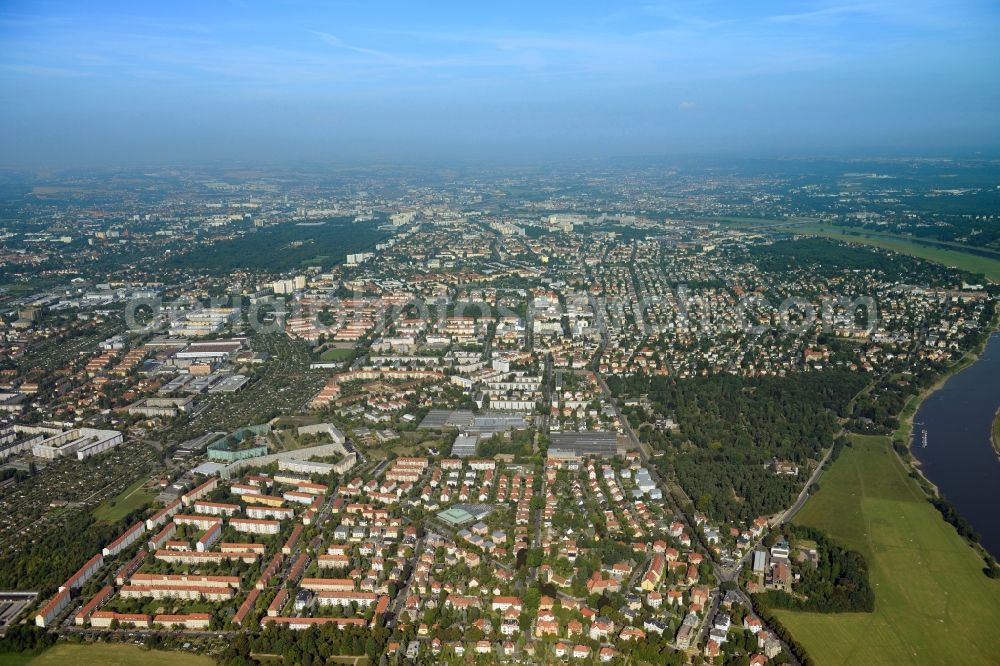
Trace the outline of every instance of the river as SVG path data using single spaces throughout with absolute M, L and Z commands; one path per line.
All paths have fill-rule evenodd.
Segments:
M 920 406 L 914 417 L 912 452 L 920 462 L 922 472 L 956 508 L 981 536 L 982 545 L 996 557 L 1000 557 L 1000 523 L 996 511 L 1000 504 L 1000 461 L 991 443 L 991 429 L 994 416 L 1000 406 L 1000 334 L 994 332 L 976 362 L 949 378 L 943 386 L 929 395 Z M 923 446 L 923 431 L 927 432 L 927 447 Z

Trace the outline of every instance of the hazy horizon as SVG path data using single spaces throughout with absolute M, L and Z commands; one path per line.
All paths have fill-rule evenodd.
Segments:
M 749 155 L 772 156 L 998 153 L 1000 140 L 1000 5 L 989 2 L 781 2 L 762 7 L 730 2 L 510 4 L 487 6 L 472 4 L 336 3 L 290 2 L 278 8 L 229 3 L 173 3 L 148 7 L 122 3 L 13 2 L 0 8 L 0 166 L 32 168 L 184 162 L 342 162 L 464 160 L 531 161 L 662 155 Z

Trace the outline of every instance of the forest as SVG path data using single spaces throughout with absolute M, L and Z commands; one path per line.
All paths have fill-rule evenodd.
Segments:
M 811 527 L 785 525 L 785 532 L 791 543 L 804 540 L 815 542 L 818 559 L 815 566 L 809 563 L 795 564 L 794 569 L 801 577 L 794 585 L 792 594 L 778 590 L 772 590 L 757 596 L 756 601 L 770 608 L 782 608 L 813 612 L 835 613 L 848 612 L 870 612 L 874 611 L 875 595 L 870 583 L 867 563 L 861 553 L 843 548 L 832 541 L 822 532 Z
M 225 666 L 249 666 L 259 664 L 250 655 L 276 655 L 267 662 L 309 666 L 329 663 L 331 657 L 346 655 L 367 655 L 370 663 L 379 663 L 390 631 L 383 627 L 366 628 L 350 627 L 340 629 L 332 625 L 316 626 L 301 631 L 271 625 L 255 635 L 238 633 L 228 648 L 217 660 Z
M 535 434 L 534 428 L 525 430 L 516 430 L 509 433 L 495 434 L 489 438 L 479 442 L 477 446 L 477 457 L 492 458 L 498 454 L 513 455 L 519 459 L 527 458 L 532 455 L 532 444 Z
M 103 523 L 94 519 L 90 512 L 72 511 L 67 514 L 66 522 L 57 529 L 48 530 L 44 535 L 28 544 L 24 544 L 5 558 L 0 569 L 0 589 L 37 589 L 43 597 L 53 594 L 61 583 L 108 543 L 117 537 L 139 511 L 134 512 L 116 524 Z
M 348 218 L 335 218 L 318 225 L 302 226 L 290 223 L 258 229 L 231 239 L 196 246 L 189 251 L 172 255 L 165 262 L 165 267 L 203 271 L 218 275 L 228 274 L 234 271 L 251 269 L 263 272 L 279 273 L 317 265 L 325 270 L 344 261 L 346 255 L 369 250 L 389 235 L 378 229 L 379 222 L 354 223 Z
M 969 204 L 978 207 L 983 214 L 993 214 L 1000 198 L 996 192 L 986 192 L 982 194 L 964 197 L 946 197 L 928 198 L 940 212 L 945 214 L 945 219 L 937 218 L 935 224 L 927 224 L 924 219 L 918 217 L 916 221 L 906 216 L 899 216 L 890 220 L 888 224 L 878 224 L 847 218 L 839 221 L 837 226 L 874 231 L 880 233 L 891 232 L 934 241 L 969 243 L 968 250 L 986 256 L 995 256 L 1000 249 L 1000 228 L 986 221 L 979 216 L 969 215 Z M 982 252 L 976 252 L 981 248 L 986 250 Z
M 753 245 L 747 251 L 750 259 L 759 270 L 779 273 L 795 269 L 808 269 L 816 275 L 825 276 L 835 276 L 846 270 L 868 270 L 875 269 L 890 272 L 901 272 L 912 269 L 912 261 L 905 258 L 820 238 L 807 238 L 795 240 L 778 240 L 768 245 Z
M 32 624 L 12 624 L 0 638 L 0 663 L 3 662 L 4 657 L 12 653 L 18 653 L 22 656 L 27 657 L 34 654 L 39 654 L 56 643 L 58 637 L 54 634 Z
M 653 458 L 662 475 L 676 479 L 697 509 L 723 521 L 744 521 L 778 512 L 790 504 L 808 473 L 804 466 L 807 460 L 820 458 L 821 451 L 832 445 L 852 397 L 864 387 L 868 379 L 846 370 L 831 370 L 820 373 L 803 373 L 781 378 L 745 378 L 723 375 L 687 379 L 634 377 L 608 380 L 612 391 L 621 395 L 647 395 L 656 413 L 673 416 L 680 429 L 661 433 L 648 425 L 653 415 L 638 407 L 625 409 L 632 423 L 638 427 L 640 438 L 665 455 Z M 799 476 L 776 475 L 769 465 L 774 459 L 793 462 L 800 466 Z

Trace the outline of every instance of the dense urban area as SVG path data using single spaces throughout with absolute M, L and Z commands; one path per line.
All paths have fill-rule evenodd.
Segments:
M 879 437 L 920 498 L 964 540 L 983 586 L 1000 572 L 971 525 L 920 475 L 909 453 L 914 404 L 936 382 L 977 355 L 996 326 L 1000 193 L 997 165 L 978 161 L 895 160 L 570 167 L 535 169 L 160 170 L 3 176 L 0 192 L 0 649 L 37 654 L 60 645 L 133 644 L 231 664 L 410 663 L 812 664 L 816 655 L 793 627 L 796 613 L 870 615 L 881 602 L 870 556 L 796 517 L 822 487 L 833 463 Z M 996 606 L 953 647 L 956 660 L 986 664 L 996 657 Z

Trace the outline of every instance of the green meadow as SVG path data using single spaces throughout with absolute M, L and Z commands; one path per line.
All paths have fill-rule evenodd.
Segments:
M 807 224 L 788 227 L 791 232 L 813 234 L 833 239 L 891 250 L 969 272 L 982 274 L 995 283 L 1000 281 L 1000 260 L 963 252 L 959 244 L 951 244 L 952 249 L 918 243 L 901 236 L 871 232 L 847 233 L 836 228 L 815 224 Z
M 64 644 L 53 647 L 34 657 L 19 655 L 0 655 L 0 666 L 64 666 L 69 663 L 75 666 L 213 666 L 216 662 L 209 657 L 185 652 L 176 652 L 149 650 L 130 645 L 104 643 L 82 644 Z
M 155 496 L 143 488 L 149 478 L 142 477 L 111 500 L 105 501 L 94 510 L 93 514 L 96 519 L 106 522 L 112 523 L 122 519 L 131 512 L 152 502 Z
M 826 614 L 777 611 L 781 620 L 818 664 L 996 664 L 998 659 L 998 628 L 1000 624 L 1000 581 L 985 577 L 981 558 L 932 507 L 891 448 L 887 437 L 853 436 L 853 446 L 846 449 L 820 480 L 820 489 L 794 518 L 795 523 L 823 529 L 834 539 L 866 556 L 877 599 L 874 613 Z

